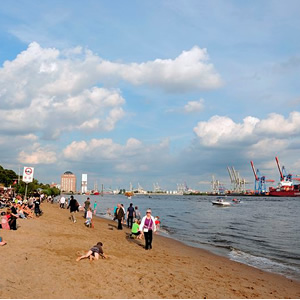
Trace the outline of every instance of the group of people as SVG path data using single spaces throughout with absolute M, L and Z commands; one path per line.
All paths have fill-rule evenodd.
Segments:
M 136 205 L 134 208 L 132 202 L 127 209 L 127 212 L 126 212 L 123 204 L 118 203 L 114 208 L 114 215 L 113 219 L 118 221 L 118 230 L 122 230 L 123 229 L 122 224 L 126 224 L 126 219 L 128 228 L 132 228 L 134 220 L 134 219 L 141 220 L 141 214 Z
M 114 215 L 114 220 L 118 220 L 118 225 L 117 230 L 122 230 L 123 229 L 122 225 L 126 218 L 128 228 L 130 228 L 131 232 L 130 236 L 140 239 L 144 236 L 145 240 L 145 249 L 147 250 L 152 249 L 152 245 L 153 233 L 159 229 L 160 223 L 158 215 L 154 218 L 152 215 L 151 209 L 147 209 L 146 214 L 142 219 L 137 206 L 136 205 L 134 209 L 132 202 L 129 206 L 126 213 L 123 204 L 118 203 L 115 208 Z
M 131 202 L 126 212 L 123 204 L 118 203 L 114 209 L 113 220 L 117 220 L 118 224 L 117 229 L 122 230 L 124 225 L 127 221 L 127 225 L 131 230 L 130 237 L 135 237 L 138 239 L 142 239 L 144 236 L 145 242 L 145 249 L 148 250 L 152 249 L 153 234 L 159 229 L 160 223 L 158 215 L 154 218 L 152 215 L 151 209 L 147 209 L 145 217 L 141 217 L 141 213 L 136 205 L 135 208 Z M 81 210 L 84 211 L 85 225 L 90 227 L 92 225 L 92 221 L 93 213 L 95 214 L 97 209 L 97 201 L 94 201 L 93 210 L 89 196 L 85 201 L 82 206 L 78 202 L 73 196 L 66 200 L 64 196 L 61 196 L 60 201 L 59 199 L 60 208 L 65 208 L 66 203 L 68 209 L 70 209 L 71 216 L 70 219 L 76 224 L 76 219 L 75 214 Z M 107 256 L 103 251 L 103 242 L 99 242 L 89 249 L 87 253 L 77 258 L 76 261 L 79 261 L 83 259 L 88 258 L 91 260 L 97 260 L 100 258 L 107 258 Z M 110 208 L 108 209 L 108 213 L 112 216 Z
M 0 229 L 5 230 L 17 230 L 18 226 L 17 225 L 17 219 L 26 219 L 38 217 L 42 215 L 42 212 L 40 208 L 40 205 L 43 200 L 43 196 L 42 198 L 38 193 L 28 198 L 23 198 L 20 194 L 15 197 L 9 197 L 1 196 L 0 203 L 0 219 L 1 217 Z M 7 241 L 6 243 L 0 235 L 0 246 L 6 245 Z

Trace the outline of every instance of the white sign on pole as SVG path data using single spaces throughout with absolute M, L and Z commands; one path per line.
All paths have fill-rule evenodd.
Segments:
M 33 181 L 33 177 L 34 169 L 33 167 L 24 167 L 23 175 L 23 179 L 22 180 L 27 183 L 29 183 Z

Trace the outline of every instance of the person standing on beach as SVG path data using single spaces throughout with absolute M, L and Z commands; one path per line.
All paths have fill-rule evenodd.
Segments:
M 122 227 L 122 221 L 124 217 L 125 213 L 124 215 L 124 211 L 121 205 L 122 204 L 117 204 L 117 209 L 115 213 L 115 219 L 119 220 L 118 221 L 118 228 L 116 229 L 120 230 L 124 229 Z
M 65 205 L 65 201 L 66 201 L 64 196 L 61 196 L 60 201 L 60 208 L 65 208 L 64 205 Z
M 94 204 L 93 213 L 96 214 L 97 208 L 97 202 L 95 199 Z
M 133 219 L 135 215 L 135 211 L 132 203 L 130 203 L 130 205 L 127 210 L 127 224 L 128 228 L 132 228 L 133 223 Z
M 157 231 L 156 230 L 155 220 L 154 218 L 151 214 L 151 209 L 147 209 L 146 214 L 147 215 L 143 217 L 140 226 L 140 231 L 143 232 L 144 232 L 145 242 L 145 250 L 152 249 L 152 246 L 153 232 Z
M 69 204 L 70 205 L 66 208 L 70 208 L 71 217 L 70 218 L 72 222 L 76 223 L 76 219 L 75 214 L 78 210 L 79 205 L 76 199 L 75 200 L 72 194 Z
M 17 206 L 15 202 L 13 202 L 11 208 L 11 216 L 9 220 L 9 225 L 11 230 L 17 230 L 17 225 L 16 221 L 18 217 L 18 215 Z
M 90 207 L 90 198 L 88 197 L 86 201 L 84 203 L 84 218 L 86 218 L 86 216 L 87 212 Z
M 141 220 L 141 214 L 138 208 L 138 206 L 135 206 L 135 218 L 139 220 Z
M 126 211 L 124 205 L 125 204 L 121 204 L 121 209 L 122 207 L 124 214 L 123 219 L 123 223 L 125 226 L 126 222 Z

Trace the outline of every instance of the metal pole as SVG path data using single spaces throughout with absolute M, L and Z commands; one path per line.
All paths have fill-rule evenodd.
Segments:
M 26 199 L 27 195 L 28 182 L 27 184 L 26 182 L 25 195 L 24 201 Z

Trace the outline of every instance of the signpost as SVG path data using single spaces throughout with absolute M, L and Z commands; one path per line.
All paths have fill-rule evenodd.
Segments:
M 25 198 L 23 199 L 26 199 L 27 193 L 28 183 L 33 182 L 33 178 L 34 168 L 32 167 L 24 167 L 23 175 L 23 179 L 22 180 L 26 183 L 25 194 Z

